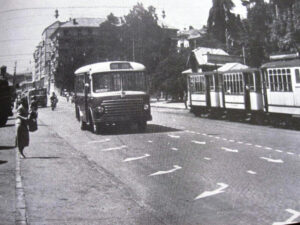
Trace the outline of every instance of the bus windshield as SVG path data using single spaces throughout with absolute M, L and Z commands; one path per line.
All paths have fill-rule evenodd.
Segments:
M 143 72 L 115 72 L 113 73 L 101 73 L 93 74 L 92 78 L 93 86 L 93 91 L 96 93 L 108 92 L 113 91 L 122 91 L 120 90 L 129 91 L 145 91 L 146 88 L 145 83 L 145 77 Z

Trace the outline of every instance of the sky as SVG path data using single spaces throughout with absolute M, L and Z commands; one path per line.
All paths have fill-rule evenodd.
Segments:
M 95 17 L 104 18 L 112 12 L 116 16 L 123 16 L 129 13 L 130 9 L 139 2 L 143 3 L 145 8 L 151 5 L 155 7 L 159 18 L 162 19 L 161 15 L 164 9 L 166 16 L 163 21 L 166 25 L 177 28 L 181 30 L 187 28 L 191 25 L 195 28 L 200 28 L 206 24 L 209 12 L 212 5 L 212 0 L 87 0 L 0 0 L 1 9 L 0 10 L 0 66 L 7 65 L 7 72 L 13 74 L 15 65 L 17 73 L 28 71 L 32 71 L 34 67 L 33 54 L 35 48 L 42 39 L 42 32 L 47 26 L 56 21 L 54 15 L 55 9 L 59 9 L 59 16 L 58 20 L 62 22 L 70 18 L 83 17 Z M 246 12 L 244 7 L 240 5 L 240 0 L 233 0 L 236 6 L 233 12 L 245 17 Z

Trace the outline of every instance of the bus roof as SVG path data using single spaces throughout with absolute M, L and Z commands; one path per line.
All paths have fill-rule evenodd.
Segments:
M 110 61 L 106 62 L 101 62 L 88 65 L 79 68 L 75 71 L 75 75 L 78 74 L 87 73 L 91 71 L 91 73 L 110 72 L 117 70 L 128 71 L 143 71 L 145 70 L 145 66 L 139 63 L 126 61 Z

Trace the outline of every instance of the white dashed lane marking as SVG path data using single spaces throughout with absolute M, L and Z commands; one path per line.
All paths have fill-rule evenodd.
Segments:
M 252 175 L 258 174 L 256 172 L 249 170 L 246 172 Z
M 190 142 L 197 144 L 205 145 L 206 143 L 207 142 L 193 140 Z
M 124 159 L 123 162 L 127 162 L 141 159 L 151 156 L 148 154 L 144 154 L 143 156 L 137 157 L 133 157 Z
M 173 169 L 165 171 L 159 171 L 151 174 L 148 176 L 153 176 L 162 175 L 175 172 L 177 170 L 181 169 L 183 168 L 177 165 L 175 165 L 174 164 Z
M 168 134 L 169 137 L 174 138 L 180 138 L 180 136 Z
M 272 148 L 270 147 L 265 147 L 264 149 L 268 150 L 272 150 Z
M 208 157 L 204 157 L 204 159 L 208 161 L 212 159 Z
M 123 146 L 109 148 L 101 150 L 103 152 L 111 151 L 124 149 L 128 147 L 125 145 L 121 145 Z
M 286 154 L 293 155 L 295 154 L 291 152 L 287 152 L 288 153 Z
M 255 147 L 259 148 L 263 148 L 262 147 L 261 145 L 255 145 Z
M 260 158 L 269 162 L 276 163 L 283 163 L 283 160 L 279 159 L 275 159 L 264 157 L 260 157 Z
M 215 190 L 211 191 L 206 191 L 196 197 L 194 200 L 196 200 L 207 197 L 218 194 L 225 192 L 223 191 L 230 185 L 228 185 L 224 183 L 217 183 L 218 186 L 221 186 Z
M 176 151 L 178 151 L 178 148 L 173 147 L 172 149 L 171 147 L 171 150 Z
M 221 148 L 221 149 L 228 152 L 233 152 L 237 153 L 239 151 L 236 149 L 232 149 L 224 147 Z
M 277 152 L 282 153 L 284 151 L 280 150 L 274 150 Z
M 148 140 L 148 143 L 152 143 L 153 141 L 152 140 Z
M 98 143 L 102 143 L 110 141 L 110 139 L 106 138 L 108 139 L 97 140 L 88 142 L 89 144 Z

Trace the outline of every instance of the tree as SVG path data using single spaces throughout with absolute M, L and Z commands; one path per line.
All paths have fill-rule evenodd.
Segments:
M 207 22 L 208 32 L 213 34 L 217 40 L 221 41 L 222 43 L 226 43 L 226 34 L 230 17 L 231 13 L 231 11 L 235 5 L 234 4 L 231 0 L 213 0 L 213 4 L 211 10 L 210 8 L 208 20 Z

